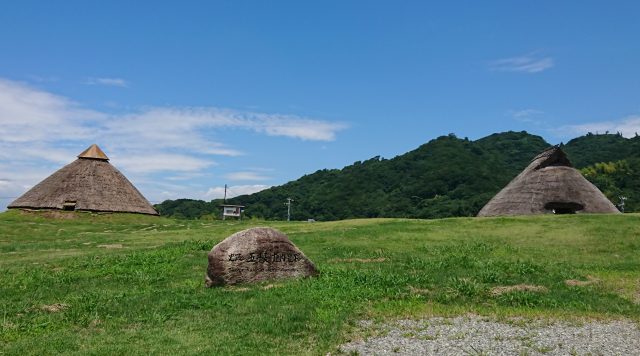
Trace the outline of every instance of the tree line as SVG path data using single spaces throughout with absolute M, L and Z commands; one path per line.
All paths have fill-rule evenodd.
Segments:
M 324 169 L 279 186 L 256 193 L 228 199 L 226 203 L 246 206 L 245 217 L 273 220 L 286 220 L 285 199 L 293 197 L 292 220 L 312 219 L 322 221 L 356 218 L 396 217 L 419 218 L 437 218 L 463 216 L 475 216 L 482 206 L 530 163 L 531 159 L 550 145 L 542 137 L 523 132 L 510 131 L 491 135 L 474 141 L 451 134 L 434 139 L 414 150 L 390 159 L 377 156 L 363 161 L 358 161 L 342 169 Z M 616 205 L 621 195 L 626 197 L 626 211 L 638 211 L 640 207 L 640 137 L 628 139 L 618 134 L 589 134 L 571 140 L 562 146 L 572 163 Z M 184 218 L 214 218 L 220 215 L 221 200 L 208 201 L 180 199 L 166 201 L 155 206 L 162 215 Z

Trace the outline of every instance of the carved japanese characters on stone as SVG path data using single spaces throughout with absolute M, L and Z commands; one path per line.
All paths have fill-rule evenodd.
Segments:
M 260 227 L 242 231 L 230 236 L 215 246 L 208 255 L 208 266 L 205 281 L 207 287 L 281 279 L 306 277 L 318 275 L 318 270 L 314 265 L 288 238 L 285 234 L 271 228 Z

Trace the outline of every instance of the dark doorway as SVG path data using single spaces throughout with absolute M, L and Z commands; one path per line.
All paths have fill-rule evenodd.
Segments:
M 573 202 L 550 202 L 545 204 L 544 208 L 549 211 L 553 212 L 555 214 L 574 214 L 579 211 L 584 209 L 584 206 L 581 204 Z
M 65 201 L 63 204 L 63 210 L 68 211 L 74 211 L 76 206 L 76 202 L 74 201 Z

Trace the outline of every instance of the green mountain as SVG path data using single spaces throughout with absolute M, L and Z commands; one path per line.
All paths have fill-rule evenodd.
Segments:
M 284 203 L 287 198 L 293 198 L 292 219 L 338 220 L 351 218 L 384 217 L 435 218 L 457 216 L 474 216 L 484 204 L 524 168 L 536 154 L 550 146 L 543 138 L 523 132 L 505 132 L 491 135 L 475 141 L 458 138 L 452 134 L 434 139 L 414 150 L 391 159 L 385 159 L 377 156 L 365 161 L 359 161 L 342 169 L 320 170 L 294 181 L 253 194 L 229 199 L 228 204 L 246 205 L 245 216 L 279 220 L 287 219 Z M 640 182 L 638 162 L 633 158 L 640 157 L 640 138 L 627 139 L 619 135 L 588 135 L 571 140 L 563 147 L 576 167 L 583 168 L 584 175 L 601 188 L 615 204 L 620 193 L 628 195 L 627 210 L 640 208 L 635 202 L 636 196 L 640 201 L 640 188 L 636 182 Z M 192 218 L 219 213 L 220 199 L 209 202 L 182 199 L 175 201 L 166 201 L 156 206 L 162 215 Z M 596 164 L 604 162 L 619 162 L 614 175 Z
M 640 135 L 629 139 L 625 138 L 619 134 L 605 134 L 599 135 L 588 133 L 590 134 L 573 139 L 566 144 L 563 148 L 571 160 L 573 165 L 580 168 L 602 162 L 612 162 L 636 157 L 640 157 Z

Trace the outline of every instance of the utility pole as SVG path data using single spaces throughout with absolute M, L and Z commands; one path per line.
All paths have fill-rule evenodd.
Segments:
M 227 184 L 225 184 L 224 189 L 224 197 L 223 201 L 225 205 L 226 204 L 227 188 Z
M 227 184 L 225 184 L 224 189 L 224 195 L 222 208 L 223 208 L 222 216 L 222 220 L 226 220 L 225 210 L 227 191 Z
M 291 209 L 291 204 L 294 200 L 290 198 L 287 198 L 287 203 L 284 204 L 287 205 L 287 221 L 290 221 Z

